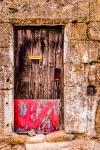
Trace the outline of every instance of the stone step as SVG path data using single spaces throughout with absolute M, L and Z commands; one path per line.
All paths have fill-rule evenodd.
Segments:
M 59 130 L 61 131 L 56 131 L 46 135 L 46 141 L 49 142 L 61 142 L 69 140 L 71 140 L 75 139 L 75 134 L 66 134 L 64 130 Z
M 26 144 L 26 150 L 100 150 L 100 142 L 99 142 L 95 140 L 86 140 L 82 139 L 82 140 L 79 139 L 77 140 L 63 142 L 59 142 L 51 143 L 47 142 L 35 144 Z
M 22 135 L 14 134 L 13 136 L 2 138 L 1 139 L 2 142 L 5 141 L 5 143 L 10 144 L 26 144 L 24 143 L 31 144 L 37 143 L 50 142 L 62 142 L 75 139 L 75 135 L 73 134 L 66 134 L 64 130 L 59 130 L 61 131 L 57 131 L 47 134 L 48 135 L 40 134 L 36 134 L 36 136 L 34 132 L 30 133 L 32 135 L 27 136 L 29 135 Z

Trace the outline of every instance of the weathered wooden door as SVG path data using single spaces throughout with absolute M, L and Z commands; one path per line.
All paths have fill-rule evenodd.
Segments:
M 16 27 L 15 30 L 15 49 L 14 53 L 15 67 L 15 73 L 14 94 L 14 98 L 18 100 L 18 99 L 27 100 L 31 99 L 35 99 L 39 100 L 40 99 L 47 99 L 47 101 L 57 99 L 62 99 L 63 91 L 63 40 L 63 31 L 61 26 L 50 27 L 46 27 L 42 26 L 43 27 Z

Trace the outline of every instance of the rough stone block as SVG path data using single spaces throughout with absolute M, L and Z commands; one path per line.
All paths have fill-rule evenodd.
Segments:
M 89 77 L 89 83 L 95 85 L 96 83 L 96 64 L 93 64 L 89 66 L 89 73 L 88 71 Z
M 68 63 L 64 65 L 64 86 L 65 88 L 69 86 L 77 86 L 75 85 L 80 86 L 82 86 L 87 84 L 86 76 L 85 78 L 84 75 L 85 74 L 84 65 L 83 64 L 79 64 L 75 65 L 71 63 Z M 87 76 L 88 78 L 88 75 Z
M 12 150 L 11 147 L 11 145 L 4 144 L 0 144 L 0 149 L 5 150 Z
M 100 136 L 100 102 L 98 100 L 98 104 L 96 112 L 96 121 L 95 119 L 96 123 L 96 130 L 97 134 L 99 134 Z M 99 88 L 98 86 L 97 91 L 99 95 L 100 98 L 100 86 Z
M 100 41 L 100 22 L 93 22 L 89 24 L 89 39 L 91 40 L 95 40 Z
M 64 53 L 64 63 L 70 62 L 74 64 L 87 63 L 89 62 L 89 56 L 88 52 L 89 42 L 87 41 L 79 41 L 73 40 L 75 41 L 68 41 L 70 42 L 65 41 L 65 45 L 64 50 L 65 48 Z
M 84 68 L 85 71 L 84 76 L 85 80 L 87 80 L 88 85 L 89 83 L 93 85 L 98 86 L 100 85 L 100 64 L 98 63 L 94 63 L 90 65 L 88 64 L 86 64 Z
M 61 18 L 65 18 L 68 22 L 70 21 L 77 20 L 79 22 L 83 22 L 88 21 L 89 17 L 89 2 L 84 0 L 80 1 L 68 1 L 70 2 L 62 1 L 52 1 L 54 0 L 47 2 L 49 1 L 30 1 L 26 0 L 18 1 L 20 0 L 10 1 L 10 0 L 8 1 L 6 0 L 1 2 L 0 11 L 1 9 L 0 21 L 9 22 L 9 19 L 13 18 L 18 19 L 18 18 L 22 19 L 31 18 L 50 18 L 54 19 Z
M 0 89 L 2 90 L 7 89 L 5 90 L 9 89 L 8 90 L 13 88 L 13 74 L 11 69 L 13 68 L 1 66 L 0 73 Z
M 44 143 L 32 144 L 26 144 L 26 150 L 63 150 L 63 148 L 67 147 L 68 150 L 69 150 L 67 146 L 67 143 L 65 142 L 57 142 L 53 143 L 45 142 Z
M 12 33 L 12 28 L 11 24 L 5 23 L 0 23 L 0 47 L 9 47 L 11 40 L 10 42 Z
M 9 89 L 9 91 L 5 90 L 0 90 L 0 103 L 1 109 L 0 107 L 1 112 L 0 116 L 1 120 L 1 123 L 0 121 L 2 132 L 6 131 L 6 128 L 8 131 L 10 127 L 11 129 L 11 122 L 12 124 L 11 119 L 12 121 L 11 114 L 13 117 L 12 111 L 13 107 L 12 106 L 12 99 L 10 99 L 10 97 L 12 93 Z
M 30 136 L 31 137 L 36 135 L 36 133 L 34 129 L 30 129 L 32 130 L 28 131 L 28 136 Z
M 8 2 L 7 1 L 6 2 L 3 0 L 3 1 L 0 1 L 0 24 L 1 22 L 8 22 L 9 21 L 9 16 L 8 13 L 9 11 L 8 11 Z M 6 3 L 7 2 L 7 3 Z
M 2 122 L 3 123 L 2 132 L 8 133 L 12 132 L 13 120 L 13 91 L 11 90 L 0 90 L 0 100 L 2 107 L 3 116 L 1 116 Z
M 60 15 L 60 18 L 66 18 L 66 21 L 69 22 L 76 20 L 78 22 L 85 22 L 89 20 L 89 2 L 87 1 L 88 2 L 84 1 L 85 2 L 81 1 L 74 2 L 70 1 L 69 4 L 67 0 L 66 5 L 65 3 L 62 7 L 61 3 L 59 7 L 60 7 L 60 12 L 57 6 L 57 10 L 58 9 L 57 13 L 55 17 L 57 17 L 57 19 Z
M 100 21 L 100 0 L 91 0 L 90 3 L 90 20 L 93 21 Z
M 63 142 L 69 140 L 71 140 L 75 138 L 75 135 L 73 134 L 66 134 L 64 130 L 59 130 L 61 131 L 56 131 L 46 135 L 46 141 L 49 142 Z
M 88 97 L 86 95 L 86 87 L 69 87 L 64 90 L 64 124 L 65 132 L 68 133 L 82 133 L 87 132 L 87 123 L 88 119 L 87 121 L 88 107 Z
M 14 145 L 13 147 L 12 145 L 12 150 L 26 150 L 25 145 Z
M 88 114 L 87 119 L 88 117 L 88 122 L 87 135 L 91 137 L 96 137 L 97 136 L 96 129 L 96 114 L 99 101 L 100 94 L 100 90 L 96 87 L 97 92 L 96 93 L 95 95 L 91 97 L 92 96 L 87 96 L 89 97 L 88 104 Z
M 94 41 L 90 41 L 89 44 L 89 52 L 88 50 L 89 54 L 89 61 L 91 62 L 92 61 L 96 61 L 98 57 L 99 55 L 100 57 L 100 42 Z
M 45 135 L 41 134 L 37 134 L 37 135 L 33 137 L 30 137 L 27 139 L 27 143 L 33 144 L 31 143 L 41 143 L 46 141 L 46 139 Z
M 87 139 L 89 140 L 83 139 L 78 139 L 76 140 L 64 142 L 48 143 L 50 142 L 45 143 L 35 144 L 26 144 L 26 149 L 29 150 L 99 150 L 100 144 L 100 142 L 96 140 L 91 140 Z
M 84 87 L 68 87 L 64 89 L 64 125 L 66 133 L 86 133 L 90 136 L 92 137 L 96 136 L 95 126 L 96 114 L 98 104 L 99 100 L 100 92 L 97 88 L 97 93 L 93 96 L 87 96 L 87 86 L 82 86 Z
M 64 2 L 62 3 L 66 4 L 70 4 L 68 3 L 73 4 L 75 4 L 81 2 L 89 2 L 89 0 L 66 0 L 68 1 L 64 0 Z
M 7 66 L 8 67 L 11 62 L 10 59 L 9 52 L 9 48 L 0 48 L 0 66 Z
M 1 65 L 0 72 L 0 89 L 11 89 L 13 86 L 13 68 L 10 56 L 10 52 L 8 48 L 0 48 L 0 67 Z
M 0 91 L 0 131 L 3 127 L 4 119 L 3 121 L 4 112 L 3 99 L 3 92 Z
M 99 62 L 96 66 L 96 82 L 99 87 L 100 85 L 100 64 Z
M 6 141 L 4 141 L 10 145 L 16 145 L 14 146 L 21 144 L 25 144 L 26 140 L 27 142 L 27 137 L 24 135 L 16 135 L 9 137 L 10 138 Z
M 80 2 L 76 3 L 76 6 L 74 3 L 72 11 L 73 19 L 76 20 L 77 20 L 81 22 L 87 22 L 89 19 L 89 1 L 85 2 Z
M 69 23 L 65 26 L 65 30 L 68 41 L 71 40 L 86 40 L 87 38 L 87 25 L 84 23 L 74 23 L 76 24 L 72 23 Z

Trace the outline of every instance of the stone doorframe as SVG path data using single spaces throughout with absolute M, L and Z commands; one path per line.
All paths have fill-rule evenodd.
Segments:
M 8 60 L 8 64 L 9 64 L 8 68 L 9 80 L 7 80 L 7 87 L 4 91 L 5 98 L 4 99 L 4 132 L 7 133 L 12 133 L 14 128 L 13 125 L 14 119 L 14 115 L 13 111 L 14 109 L 13 105 L 14 95 L 14 58 L 14 52 L 14 40 L 13 27 L 16 26 L 42 26 L 40 25 L 52 26 L 59 25 L 64 26 L 64 130 L 68 133 L 86 133 L 90 134 L 95 135 L 95 117 L 97 106 L 98 97 L 98 93 L 93 97 L 92 98 L 86 94 L 87 90 L 88 80 L 87 82 L 88 76 L 88 64 L 89 60 L 88 57 L 88 53 L 87 51 L 89 47 L 88 43 L 89 42 L 80 40 L 81 36 L 85 36 L 84 31 L 86 27 L 86 23 L 79 23 L 75 28 L 74 26 L 75 22 L 71 23 L 67 23 L 67 19 L 40 19 L 34 18 L 36 19 L 25 19 L 27 20 L 19 19 L 11 19 L 9 25 L 7 22 L 8 26 L 9 32 L 6 36 L 8 36 L 7 40 L 9 41 L 9 48 L 6 49 L 9 51 L 8 56 L 7 54 Z M 77 33 L 77 29 L 79 29 L 80 27 L 82 31 L 81 33 Z M 77 38 L 77 34 L 79 34 L 78 36 Z

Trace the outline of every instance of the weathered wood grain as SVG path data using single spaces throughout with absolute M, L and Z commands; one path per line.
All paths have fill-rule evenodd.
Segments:
M 61 98 L 62 96 L 62 88 L 63 82 L 62 84 L 63 76 L 63 33 L 61 28 L 51 27 L 43 27 L 37 28 L 33 27 L 31 28 L 27 28 L 19 29 L 21 28 L 16 29 L 15 34 L 15 49 L 14 53 L 15 65 L 15 98 L 40 99 L 47 99 Z M 28 59 L 29 57 L 30 56 L 43 56 L 41 60 L 32 60 Z M 60 70 L 60 72 L 59 79 L 55 79 L 55 70 Z

